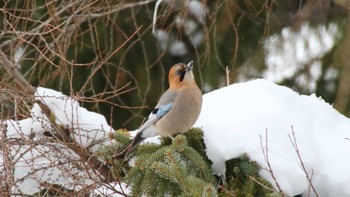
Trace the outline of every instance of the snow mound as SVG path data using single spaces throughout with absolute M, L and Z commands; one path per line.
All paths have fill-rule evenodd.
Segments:
M 194 126 L 203 128 L 204 138 L 207 148 L 207 154 L 213 163 L 212 168 L 217 175 L 225 175 L 225 161 L 238 157 L 246 152 L 252 159 L 261 165 L 260 175 L 272 183 L 276 189 L 280 188 L 284 193 L 290 196 L 301 194 L 308 196 L 309 189 L 311 196 L 316 195 L 310 186 L 312 184 L 319 196 L 350 196 L 350 189 L 347 185 L 350 181 L 350 140 L 350 120 L 339 113 L 330 105 L 314 95 L 308 96 L 300 95 L 288 88 L 261 79 L 233 85 L 203 95 L 203 103 L 201 115 Z M 296 145 L 299 153 L 295 150 Z
M 97 140 L 105 138 L 108 133 L 113 130 L 108 124 L 104 116 L 100 114 L 93 112 L 87 110 L 79 105 L 78 101 L 66 96 L 61 93 L 54 90 L 38 87 L 35 95 L 36 99 L 47 105 L 55 116 L 55 120 L 56 124 L 61 125 L 66 128 L 72 131 L 71 136 L 80 144 L 84 147 L 88 147 Z M 93 147 L 94 149 L 99 148 L 97 147 Z
M 14 163 L 14 179 L 15 185 L 13 192 L 21 192 L 31 195 L 46 187 L 42 183 L 53 184 L 58 184 L 70 189 L 76 189 L 93 183 L 94 174 L 88 170 L 79 169 L 71 162 L 67 162 L 67 158 L 73 160 L 80 161 L 80 157 L 66 146 L 58 143 L 44 135 L 55 130 L 51 125 L 50 120 L 54 120 L 56 124 L 66 129 L 69 133 L 71 137 L 75 139 L 77 143 L 94 153 L 103 145 L 112 143 L 108 136 L 112 129 L 108 124 L 104 116 L 87 110 L 79 105 L 77 101 L 54 90 L 38 87 L 35 95 L 35 99 L 46 105 L 51 110 L 51 117 L 48 118 L 42 111 L 38 103 L 34 104 L 30 112 L 31 117 L 21 120 L 1 120 L 0 123 L 6 125 L 6 132 L 8 140 L 19 143 L 9 143 L 10 154 L 5 156 L 12 156 Z M 0 160 L 4 161 L 5 154 L 1 150 L 0 155 Z M 0 172 L 4 172 L 4 166 L 0 164 Z

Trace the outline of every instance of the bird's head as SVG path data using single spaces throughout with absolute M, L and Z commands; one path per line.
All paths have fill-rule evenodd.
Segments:
M 180 86 L 186 85 L 195 84 L 195 81 L 194 76 L 192 71 L 193 67 L 193 61 L 192 61 L 187 64 L 181 63 L 176 64 L 170 69 L 168 78 L 170 87 L 177 88 L 182 87 Z

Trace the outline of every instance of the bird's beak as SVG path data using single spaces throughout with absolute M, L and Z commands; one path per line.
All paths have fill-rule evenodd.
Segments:
M 194 61 L 190 61 L 187 65 L 186 67 L 186 71 L 189 71 L 193 69 L 193 65 Z

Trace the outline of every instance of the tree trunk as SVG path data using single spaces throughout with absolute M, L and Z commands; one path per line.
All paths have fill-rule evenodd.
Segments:
M 340 55 L 340 62 L 341 66 L 340 71 L 341 69 L 339 80 L 338 88 L 336 98 L 334 105 L 334 106 L 337 110 L 345 115 L 350 116 L 349 112 L 350 90 L 350 37 L 350 11 L 348 11 L 347 28 L 344 37 L 344 41 L 339 51 Z

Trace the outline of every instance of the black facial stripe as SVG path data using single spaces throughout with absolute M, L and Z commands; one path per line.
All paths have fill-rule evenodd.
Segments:
M 185 76 L 186 72 L 184 69 L 180 74 L 180 82 L 182 82 Z
M 184 65 L 182 65 L 178 67 L 175 73 L 175 75 L 176 75 L 178 76 L 180 80 L 179 82 L 182 82 L 184 79 L 186 72 L 186 66 Z

